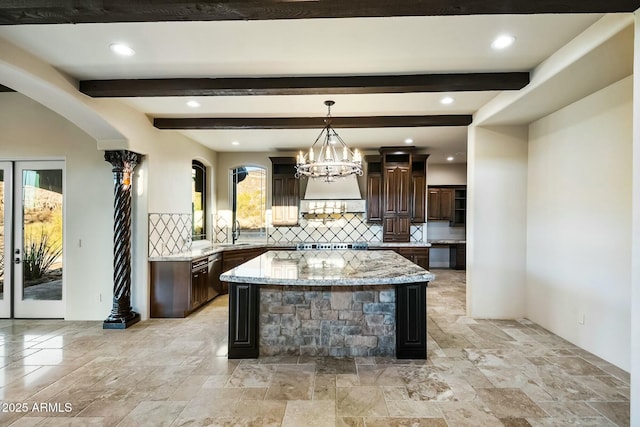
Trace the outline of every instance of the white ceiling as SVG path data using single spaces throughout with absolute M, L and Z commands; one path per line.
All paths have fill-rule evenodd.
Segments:
M 77 80 L 200 77 L 239 77 L 404 74 L 530 71 L 600 18 L 600 14 L 514 15 L 371 18 L 260 21 L 186 22 L 0 26 L 0 37 L 37 56 Z M 472 114 L 499 93 L 478 92 L 345 95 L 297 95 L 277 96 L 121 98 L 122 101 L 152 117 L 264 117 L 323 116 L 326 112 L 323 100 L 334 99 L 337 103 L 332 109 L 333 116 L 460 114 Z M 431 162 L 441 163 L 449 155 L 455 155 L 457 163 L 466 161 L 466 127 L 461 127 L 337 129 L 348 145 L 364 149 L 403 144 L 406 138 L 412 138 L 416 146 L 429 149 Z M 251 151 L 305 149 L 314 141 L 321 127 L 320 122 L 317 130 L 218 130 L 182 131 L 185 135 L 217 151 Z M 505 33 L 516 36 L 515 46 L 503 51 L 495 51 L 489 46 L 496 36 Z M 116 57 L 108 48 L 113 42 L 125 42 L 137 51 L 134 57 Z M 456 99 L 452 105 L 440 105 L 440 99 L 447 94 Z M 189 99 L 199 100 L 201 107 L 193 110 L 184 104 Z

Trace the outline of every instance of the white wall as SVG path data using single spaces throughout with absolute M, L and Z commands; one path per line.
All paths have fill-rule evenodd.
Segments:
M 633 84 L 633 163 L 632 226 L 632 258 L 631 324 L 631 415 L 631 425 L 640 425 L 640 295 L 640 73 L 635 73 Z M 634 69 L 640 70 L 640 10 L 635 13 Z
M 66 185 L 64 192 L 65 213 L 64 232 L 64 279 L 67 319 L 105 319 L 109 313 L 113 286 L 112 275 L 113 197 L 111 166 L 104 160 L 104 153 L 97 150 L 95 140 L 65 119 L 19 93 L 2 93 L 0 99 L 0 160 L 65 159 Z M 98 294 L 102 294 L 102 302 L 98 301 Z M 82 248 L 77 244 L 81 238 Z
M 564 338 L 626 370 L 630 368 L 631 225 L 632 153 L 632 77 L 629 77 L 530 125 L 527 246 L 527 314 L 530 319 Z M 584 315 L 584 325 L 577 322 Z
M 640 377 L 640 73 L 635 73 L 633 87 L 633 164 L 632 225 L 632 275 L 631 310 L 632 315 L 631 322 L 631 412 L 631 425 L 640 425 Z M 640 10 L 635 13 L 634 69 L 640 70 Z
M 143 161 L 135 170 L 132 221 L 132 307 L 145 319 L 148 315 L 149 296 L 147 255 L 148 251 L 148 212 L 191 213 L 191 160 L 196 158 L 212 169 L 216 163 L 216 153 L 177 132 L 155 129 L 147 116 L 116 100 L 110 99 L 93 99 L 78 92 L 77 83 L 47 63 L 7 42 L 0 39 L 0 72 L 4 83 L 57 112 L 56 118 L 43 117 L 44 123 L 52 121 L 50 128 L 42 127 L 37 119 L 39 113 L 49 117 L 51 110 L 35 107 L 31 115 L 35 120 L 25 121 L 18 117 L 2 128 L 2 132 L 22 132 L 26 137 L 32 133 L 34 137 L 18 146 L 12 146 L 12 155 L 19 157 L 68 156 L 67 180 L 77 180 L 88 186 L 96 179 L 112 181 L 112 175 L 101 150 L 114 150 L 127 149 L 144 155 Z M 88 301 L 81 292 L 77 302 L 70 300 L 67 306 L 67 319 L 104 319 L 110 310 L 110 297 L 103 299 L 100 310 L 90 311 Z M 70 128 L 71 123 L 86 132 L 85 136 L 91 140 L 92 155 L 84 151 L 75 152 L 73 147 L 58 136 L 57 127 Z M 108 222 L 103 223 L 100 217 L 89 217 L 93 227 L 104 227 L 107 223 L 111 234 L 101 243 L 108 245 L 109 258 L 113 249 L 112 241 L 113 191 L 111 182 L 110 196 L 102 201 L 109 203 Z M 78 172 L 68 170 L 73 158 L 86 160 L 95 167 Z M 109 271 L 97 270 L 92 274 L 112 280 L 112 266 Z M 95 294 L 91 284 L 85 284 L 82 292 Z M 211 171 L 210 189 L 215 188 L 215 171 Z M 82 207 L 70 215 L 91 211 Z M 215 208 L 215 198 L 211 196 L 211 213 Z M 107 169 L 104 176 L 97 176 L 106 164 Z M 8 150 L 0 152 L 0 157 L 9 156 Z M 91 275 L 84 278 L 91 281 Z
M 427 186 L 442 185 L 466 185 L 467 181 L 467 164 L 434 164 L 428 163 L 427 176 Z
M 519 318 L 525 314 L 526 201 L 527 163 L 527 127 L 498 127 L 484 128 L 471 125 L 469 129 L 468 147 L 467 228 L 467 311 L 470 316 L 478 318 Z
M 58 158 L 66 161 L 65 284 L 67 297 L 65 318 L 71 320 L 104 320 L 110 312 L 113 286 L 113 178 L 110 165 L 104 159 L 104 152 L 97 148 L 96 141 L 67 120 L 36 102 L 18 93 L 2 93 L 0 97 L 0 159 L 35 159 Z M 210 212 L 216 207 L 214 198 L 216 153 L 174 132 L 163 132 L 156 129 L 139 113 L 130 111 L 121 125 L 132 138 L 130 149 L 145 154 L 142 163 L 135 169 L 133 190 L 132 235 L 132 306 L 144 319 L 148 318 L 149 293 L 148 278 L 148 212 L 187 213 L 191 212 L 191 162 L 195 157 L 211 168 L 210 181 Z M 111 111 L 128 111 L 128 107 L 113 102 L 102 107 Z M 82 238 L 82 249 L 76 243 Z M 102 294 L 102 302 L 98 301 L 98 294 Z
M 207 166 L 209 185 L 208 213 L 214 213 L 215 205 L 216 172 L 217 154 L 213 151 L 176 132 L 156 129 L 145 115 L 124 104 L 108 99 L 95 100 L 93 107 L 105 118 L 128 138 L 126 148 L 144 155 L 143 162 L 136 169 L 136 180 L 132 218 L 132 306 L 144 319 L 148 318 L 149 308 L 148 241 L 148 213 L 175 213 L 186 214 L 191 213 L 192 194 L 191 189 L 192 160 L 197 159 Z M 110 146 L 110 141 L 99 141 L 98 149 L 120 149 L 118 140 L 115 147 Z M 208 221 L 207 230 L 210 236 L 212 224 Z

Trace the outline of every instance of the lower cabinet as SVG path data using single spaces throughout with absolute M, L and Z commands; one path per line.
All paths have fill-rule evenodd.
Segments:
M 228 293 L 228 282 L 220 282 L 220 274 L 266 252 L 267 248 L 232 249 L 187 261 L 150 261 L 151 284 L 150 295 L 150 318 L 181 318 L 187 316 L 219 295 Z M 271 248 L 275 249 L 291 249 L 289 248 Z
M 203 304 L 208 301 L 208 259 L 206 258 L 196 260 L 192 261 L 191 283 L 190 290 L 190 305 L 189 309 L 193 310 L 199 307 Z
M 222 289 L 222 284 L 220 280 L 220 276 L 222 273 L 222 253 L 217 253 L 209 256 L 208 261 L 208 268 L 207 289 L 208 299 L 210 300 L 214 298 L 219 295 L 224 293 Z
M 429 247 L 395 247 L 385 246 L 387 247 L 368 248 L 371 250 L 392 250 L 416 264 L 425 269 L 429 268 Z
M 150 318 L 179 318 L 186 317 L 198 308 L 212 299 L 219 294 L 212 286 L 209 273 L 209 257 L 203 257 L 189 261 L 154 261 L 150 263 L 151 280 L 150 299 Z M 212 279 L 215 280 L 215 272 Z
M 222 273 L 232 269 L 243 263 L 260 255 L 266 252 L 267 248 L 251 248 L 247 249 L 236 249 L 222 252 Z M 221 293 L 225 294 L 228 293 L 228 282 L 221 282 Z
M 449 247 L 450 265 L 450 269 L 462 270 L 466 270 L 466 244 L 453 244 Z

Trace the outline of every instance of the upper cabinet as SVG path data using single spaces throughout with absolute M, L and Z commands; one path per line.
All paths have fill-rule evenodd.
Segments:
M 451 226 L 458 227 L 465 226 L 466 216 L 466 186 L 430 186 L 428 189 L 428 220 L 441 221 L 449 221 Z
M 383 188 L 382 181 L 382 156 L 366 156 L 365 161 L 367 165 L 366 188 L 366 203 L 367 221 L 372 222 L 382 222 L 382 192 Z
M 452 226 L 457 227 L 464 227 L 466 224 L 466 192 L 467 194 L 466 186 L 462 187 L 456 187 L 454 190 L 454 202 L 453 217 Z
M 287 226 L 298 225 L 299 215 L 300 187 L 299 180 L 295 178 L 296 168 L 296 159 L 293 157 L 270 157 L 272 164 L 273 171 L 272 176 L 272 226 Z
M 411 218 L 411 222 L 418 223 L 424 223 L 426 220 L 426 198 L 425 193 L 427 188 L 426 181 L 426 168 L 428 155 L 421 154 L 413 156 L 412 165 L 412 184 L 411 188 L 412 194 L 411 199 L 412 203 Z
M 428 220 L 444 220 L 451 221 L 452 217 L 453 202 L 454 192 L 452 188 L 429 187 L 428 194 Z
M 389 242 L 408 242 L 410 238 L 410 226 L 412 222 L 425 222 L 426 163 L 427 155 L 418 155 L 413 153 L 415 147 L 385 147 L 380 149 L 381 156 L 367 156 L 365 159 L 367 163 L 367 220 L 371 222 L 381 222 L 383 227 L 383 240 Z

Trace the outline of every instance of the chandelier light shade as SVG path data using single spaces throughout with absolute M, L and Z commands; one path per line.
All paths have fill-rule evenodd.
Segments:
M 323 103 L 327 106 L 328 111 L 324 127 L 307 153 L 300 152 L 297 157 L 296 178 L 304 177 L 319 178 L 327 182 L 332 182 L 339 178 L 354 174 L 359 176 L 363 176 L 362 163 L 362 156 L 358 150 L 351 151 L 333 128 L 331 125 L 331 107 L 336 103 L 332 100 L 328 100 Z

